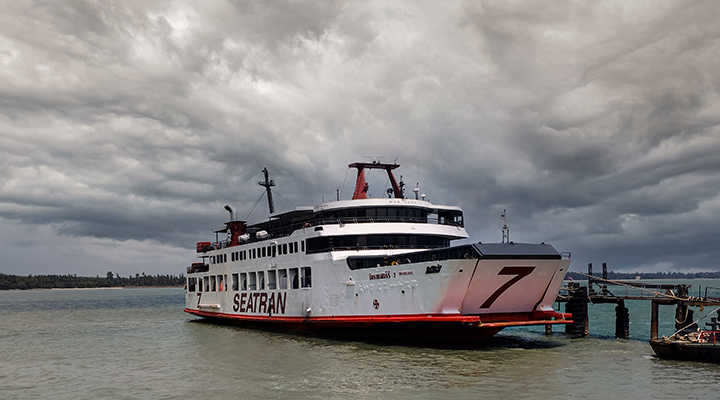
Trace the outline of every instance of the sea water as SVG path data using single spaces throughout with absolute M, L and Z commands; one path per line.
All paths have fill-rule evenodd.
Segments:
M 184 313 L 184 290 L 172 288 L 0 291 L 0 399 L 164 399 L 187 398 L 216 399 L 296 398 L 329 399 L 481 399 L 714 399 L 720 397 L 720 365 L 657 359 L 649 346 L 650 301 L 627 301 L 631 319 L 629 339 L 614 339 L 614 305 L 589 305 L 590 337 L 573 339 L 564 335 L 562 327 L 555 327 L 552 335 L 546 336 L 542 327 L 505 329 L 482 348 L 461 349 L 405 346 L 401 343 L 394 344 L 335 340 L 210 324 Z M 661 306 L 660 335 L 673 334 L 674 306 Z

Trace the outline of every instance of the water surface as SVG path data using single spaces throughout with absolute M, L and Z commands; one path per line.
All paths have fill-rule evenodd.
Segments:
M 625 340 L 614 339 L 614 313 L 612 305 L 590 305 L 591 338 L 566 338 L 556 326 L 553 336 L 544 336 L 541 328 L 504 330 L 484 348 L 472 349 L 421 348 L 398 345 L 335 340 L 251 330 L 238 327 L 208 324 L 183 312 L 184 295 L 183 289 L 89 289 L 77 290 L 0 291 L 0 399 L 64 399 L 207 398 L 220 399 L 253 398 L 378 398 L 465 399 L 490 398 L 537 399 L 717 399 L 720 392 L 720 365 L 658 360 L 648 345 L 650 302 L 629 302 L 632 338 Z M 672 334 L 672 307 L 661 307 L 661 334 Z

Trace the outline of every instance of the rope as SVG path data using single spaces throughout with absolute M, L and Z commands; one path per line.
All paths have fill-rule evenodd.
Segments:
M 244 217 L 243 220 L 247 220 L 250 215 L 253 211 L 254 209 L 260 201 L 265 194 L 265 191 L 263 191 L 261 195 L 248 212 Z
M 657 296 L 661 296 L 681 301 L 689 301 L 691 298 L 682 298 L 678 297 L 673 294 L 669 294 L 655 291 L 655 290 L 639 287 L 627 284 L 625 284 L 622 282 L 608 279 L 604 279 L 596 276 L 583 273 L 581 272 L 575 271 L 573 272 L 591 278 L 594 280 L 603 281 L 607 282 L 612 283 L 616 285 L 623 286 L 643 291 L 646 291 L 654 294 Z
M 696 324 L 706 318 L 707 316 L 720 310 L 720 307 L 719 307 L 714 310 L 706 314 L 699 319 L 695 321 L 690 324 L 685 326 L 678 330 L 670 336 L 672 337 L 679 333 L 685 329 L 693 325 L 694 324 Z M 687 315 L 686 313 L 686 317 L 687 319 Z
M 295 204 L 290 201 L 280 194 L 279 193 L 277 190 L 274 190 L 274 193 L 280 197 L 285 200 L 293 206 L 295 206 Z
M 341 199 L 344 191 L 344 188 L 346 183 L 348 172 L 349 174 L 350 167 L 346 168 L 346 173 L 343 182 L 340 192 L 340 197 Z

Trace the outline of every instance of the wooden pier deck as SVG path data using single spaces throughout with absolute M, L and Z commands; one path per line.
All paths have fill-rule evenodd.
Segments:
M 588 304 L 616 304 L 616 338 L 627 338 L 629 334 L 629 314 L 624 302 L 631 300 L 640 300 L 651 301 L 651 339 L 658 338 L 658 318 L 660 305 L 676 305 L 676 311 L 676 330 L 697 329 L 697 325 L 693 321 L 693 312 L 690 307 L 720 306 L 720 297 L 708 296 L 707 287 L 703 296 L 700 288 L 698 288 L 698 296 L 689 296 L 690 285 L 628 281 L 616 281 L 607 279 L 607 267 L 603 262 L 603 276 L 599 277 L 592 274 L 592 264 L 588 264 L 588 282 L 586 287 L 572 281 L 568 286 L 561 288 L 556 301 L 565 304 L 565 311 L 573 315 L 573 323 L 565 326 L 566 333 L 576 335 L 585 336 L 589 334 Z M 705 325 L 712 326 L 714 331 L 719 324 L 718 318 L 712 318 L 712 322 Z M 551 332 L 551 327 L 546 327 L 546 332 Z

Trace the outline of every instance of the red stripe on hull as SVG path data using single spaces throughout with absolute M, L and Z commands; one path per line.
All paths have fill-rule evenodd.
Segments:
M 357 336 L 419 341 L 430 340 L 456 341 L 482 343 L 504 328 L 512 326 L 519 326 L 572 323 L 564 318 L 564 314 L 554 313 L 543 313 L 489 314 L 480 316 L 435 314 L 413 315 L 353 316 L 335 316 L 301 317 L 242 315 L 211 312 L 189 309 L 185 308 L 185 312 L 205 318 L 229 322 L 284 330 L 313 331 L 351 337 Z M 552 316 L 557 320 L 549 320 Z

